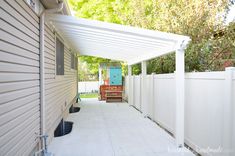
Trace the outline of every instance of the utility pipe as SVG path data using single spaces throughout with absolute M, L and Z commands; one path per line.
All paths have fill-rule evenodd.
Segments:
M 44 27 L 45 21 L 45 14 L 49 13 L 53 13 L 60 12 L 63 8 L 63 2 L 59 2 L 57 6 L 58 7 L 56 7 L 52 9 L 48 9 L 43 11 L 40 15 L 40 136 L 42 136 L 46 135 L 45 128 L 45 94 L 44 71 L 44 33 L 45 25 Z M 43 148 L 45 144 L 45 143 L 42 138 L 41 141 L 41 148 Z

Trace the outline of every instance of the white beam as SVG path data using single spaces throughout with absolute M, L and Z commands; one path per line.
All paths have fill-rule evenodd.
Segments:
M 124 40 L 125 41 L 128 43 L 134 43 L 145 46 L 152 46 L 165 47 L 174 46 L 174 44 L 177 40 L 173 42 L 174 41 L 163 42 L 159 40 L 151 40 L 144 38 L 138 38 L 134 36 L 120 36 L 120 34 L 118 34 L 116 35 L 111 33 L 107 35 L 107 33 L 93 33 L 89 32 L 87 33 L 82 31 L 78 33 L 76 29 L 70 29 L 66 30 L 62 29 L 59 29 L 60 32 L 64 32 L 63 33 L 68 35 L 69 36 L 79 36 L 77 37 L 84 35 L 91 38 L 101 38 L 110 39 L 111 41 L 120 42 Z M 61 26 L 62 28 L 64 27 L 62 26 Z
M 80 53 L 85 55 L 85 53 L 90 52 L 90 53 L 94 52 L 98 54 L 99 53 L 106 55 L 108 57 L 114 56 L 124 61 L 128 61 L 128 65 L 132 65 L 138 63 L 142 61 L 146 61 L 157 57 L 165 55 L 165 53 L 163 52 L 169 51 L 169 53 L 172 53 L 173 49 L 172 50 L 166 49 L 162 49 L 162 53 L 154 53 L 154 51 L 149 51 L 144 53 L 140 53 L 144 50 L 140 51 L 139 49 L 130 49 L 127 53 L 127 50 L 119 47 L 113 46 L 108 46 L 100 44 L 97 44 L 95 43 L 91 45 L 85 43 L 81 45 L 83 46 L 77 46 L 77 48 Z M 111 49 L 112 48 L 114 49 Z
M 146 102 L 147 95 L 146 94 L 146 82 L 145 84 L 146 80 L 147 70 L 147 65 L 146 61 L 142 61 L 141 64 L 141 72 L 142 70 L 141 75 L 141 104 L 142 112 L 145 118 L 146 116 L 147 118 L 148 112 L 148 104 Z
M 58 27 L 60 31 L 62 31 L 66 33 L 72 34 L 74 34 L 70 32 L 74 32 L 76 34 L 80 32 L 81 33 L 86 34 L 89 36 L 93 35 L 106 37 L 110 38 L 114 37 L 114 39 L 123 39 L 123 38 L 127 40 L 127 41 L 136 42 L 141 41 L 144 43 L 149 43 L 155 45 L 166 45 L 173 42 L 177 41 L 177 39 L 173 40 L 162 40 L 154 38 L 148 37 L 142 37 L 128 34 L 122 33 L 120 33 L 108 31 L 93 29 L 84 27 L 72 26 L 66 26 L 66 24 L 54 23 L 53 24 L 57 27 Z
M 94 48 L 96 47 L 90 48 L 91 47 L 87 48 L 78 48 L 78 50 L 81 56 L 82 55 L 87 55 L 100 57 L 116 60 L 122 61 L 126 61 L 131 58 L 131 55 L 129 56 L 124 57 L 124 54 L 120 53 L 120 55 L 116 54 L 119 52 L 116 50 L 112 51 L 108 51 L 107 53 L 107 48 L 99 49 Z
M 171 49 L 170 48 L 166 49 L 158 49 L 160 50 L 156 53 L 157 52 L 140 53 L 138 56 L 131 58 L 133 59 L 129 59 L 127 63 L 129 64 L 127 65 L 131 65 L 136 64 L 142 61 L 146 61 L 151 59 L 156 58 L 160 56 L 166 55 L 167 54 L 172 53 L 176 50 L 175 49 Z
M 125 49 L 134 49 L 151 51 L 165 48 L 166 49 L 170 47 L 172 47 L 175 45 L 169 46 L 171 45 L 165 47 L 145 45 L 138 44 L 133 42 L 132 44 L 126 43 L 124 38 L 123 41 L 116 42 L 108 39 L 109 38 L 104 39 L 100 39 L 100 37 L 96 37 L 90 38 L 81 36 L 77 36 L 73 35 L 73 37 L 72 37 L 65 35 L 65 38 L 70 39 L 74 39 L 74 41 L 81 46 L 83 42 L 84 43 L 88 43 L 91 44 L 91 45 L 95 43 L 98 44 L 106 45 L 110 46 L 114 46 Z
M 116 45 L 117 46 L 105 44 L 99 43 L 83 42 L 78 42 L 82 45 L 77 47 L 79 48 L 77 49 L 90 49 L 92 48 L 97 51 L 103 51 L 103 53 L 106 53 L 108 55 L 112 55 L 112 52 L 115 51 L 119 51 L 119 53 L 115 53 L 114 55 L 119 56 L 127 56 L 125 55 L 129 52 L 126 49 Z M 110 49 L 113 48 L 115 49 Z
M 175 43 L 171 43 L 164 45 L 154 45 L 146 44 L 135 42 L 129 42 L 124 38 L 121 40 L 114 40 L 113 38 L 109 38 L 100 36 L 95 35 L 97 36 L 82 35 L 72 34 L 70 35 L 66 33 L 66 35 L 62 35 L 66 38 L 71 38 L 72 35 L 76 40 L 81 41 L 87 41 L 92 43 L 93 42 L 99 42 L 103 43 L 119 45 L 123 47 L 126 46 L 128 48 L 134 48 L 151 49 L 162 48 L 166 48 L 170 47 L 175 46 Z
M 124 61 L 124 62 L 126 61 L 120 58 L 107 56 L 107 54 L 103 54 L 98 52 L 99 53 L 95 52 L 97 53 L 91 52 L 92 53 L 88 52 L 83 52 L 85 53 L 80 53 L 80 56 L 91 56 L 103 58 L 109 59 L 117 61 Z
M 176 75 L 175 73 L 176 85 L 176 122 L 175 135 L 177 147 L 184 147 L 184 116 L 185 98 L 185 71 L 184 54 L 184 50 L 183 48 L 176 50 Z
M 188 38 L 186 36 L 169 33 L 151 30 L 144 29 L 135 27 L 127 26 L 116 24 L 103 22 L 99 21 L 84 19 L 81 18 L 77 19 L 74 17 L 62 15 L 51 15 L 47 17 L 47 20 L 57 23 L 66 24 L 73 26 L 77 26 L 89 28 L 98 30 L 102 30 L 109 31 L 115 33 L 120 33 L 137 36 L 162 40 L 163 41 L 167 41 L 184 40 Z
M 111 33 L 99 32 L 92 32 L 95 30 L 83 30 L 75 28 L 66 29 L 67 28 L 63 29 L 58 29 L 64 32 L 69 35 L 73 35 L 76 34 L 78 36 L 83 35 L 83 34 L 87 36 L 93 37 L 93 36 L 97 37 L 97 36 L 105 38 L 108 38 L 112 40 L 118 41 L 122 41 L 124 39 L 128 42 L 132 43 L 145 44 L 149 45 L 166 46 L 175 42 L 170 41 L 166 42 L 167 41 L 163 42 L 158 40 L 155 40 L 151 39 L 151 40 L 144 38 L 137 38 L 132 36 L 132 37 L 116 35 Z M 57 25 L 59 26 L 63 28 L 64 28 L 63 25 Z

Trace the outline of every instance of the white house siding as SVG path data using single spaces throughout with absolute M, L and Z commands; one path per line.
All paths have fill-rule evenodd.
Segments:
M 0 156 L 20 156 L 32 154 L 36 147 L 39 141 L 37 137 L 40 133 L 40 101 L 39 56 L 39 16 L 22 0 L 0 0 L 0 83 Z M 46 131 L 49 135 L 51 140 L 53 137 L 53 132 L 62 118 L 67 116 L 69 107 L 75 100 L 77 89 L 77 71 L 71 68 L 71 53 L 68 46 L 65 45 L 64 63 L 65 63 L 65 76 L 55 76 L 55 33 L 47 26 L 45 26 L 45 92 L 46 114 Z
M 71 69 L 71 53 L 67 44 L 64 42 L 65 47 L 64 52 L 64 71 L 65 71 L 63 76 L 59 75 L 58 76 L 54 73 L 56 72 L 55 67 L 55 33 L 50 28 L 46 23 L 45 28 L 45 90 L 46 120 L 46 130 L 49 135 L 51 141 L 54 131 L 57 126 L 62 118 L 62 117 L 66 117 L 68 112 L 68 109 L 75 100 L 75 99 L 77 92 L 77 71 L 73 69 Z
M 29 155 L 37 145 L 38 141 L 36 138 L 40 130 L 40 115 L 39 111 L 40 107 L 39 76 L 39 18 L 23 0 L 0 0 L 0 156 L 18 156 Z

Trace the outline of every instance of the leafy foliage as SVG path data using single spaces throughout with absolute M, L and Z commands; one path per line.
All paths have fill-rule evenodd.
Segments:
M 97 80 L 98 78 L 98 70 L 100 63 L 107 63 L 118 62 L 113 60 L 102 58 L 90 56 L 79 56 L 79 66 L 80 64 L 79 71 L 79 79 L 80 81 L 89 80 Z M 127 71 L 127 68 L 125 63 L 124 62 L 120 62 L 122 68 L 123 74 L 124 75 L 126 75 Z
M 192 40 L 186 51 L 186 71 L 224 70 L 225 67 L 234 65 L 235 51 L 235 38 L 235 24 L 231 23 L 227 26 L 223 25 L 224 19 L 224 14 L 228 8 L 229 2 L 226 0 L 153 0 L 78 0 L 69 0 L 70 5 L 75 12 L 75 16 L 80 17 L 99 20 L 109 22 L 133 26 L 155 30 L 180 34 L 189 36 Z M 148 61 L 148 73 L 167 73 L 175 71 L 175 57 L 173 53 L 169 55 L 165 56 Z M 140 65 L 138 64 L 133 66 L 133 71 L 136 75 L 140 73 Z

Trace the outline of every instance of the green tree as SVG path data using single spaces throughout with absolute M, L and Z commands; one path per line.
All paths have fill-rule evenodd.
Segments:
M 92 75 L 92 79 L 97 78 L 95 79 L 98 79 L 98 72 L 100 63 L 114 63 L 119 61 L 102 58 L 91 56 L 79 56 L 79 73 L 78 71 L 79 76 L 79 80 L 87 80 L 91 79 L 90 77 L 89 79 L 88 75 Z M 127 74 L 127 67 L 125 63 L 123 62 L 119 62 L 121 64 L 123 76 Z
M 88 0 L 69 0 L 71 8 L 76 12 L 74 16 L 99 20 L 109 22 L 139 27 L 149 29 L 186 35 L 190 36 L 192 40 L 186 51 L 186 71 L 222 70 L 227 66 L 232 66 L 234 63 L 234 45 L 235 41 L 234 36 L 234 23 L 232 23 L 228 26 L 223 25 L 224 17 L 224 13 L 228 7 L 229 3 L 227 0 Z M 175 71 L 175 57 L 173 53 L 169 55 L 165 56 L 148 61 L 148 73 L 167 73 Z M 133 70 L 134 74 L 140 74 L 140 65 L 134 65 Z

